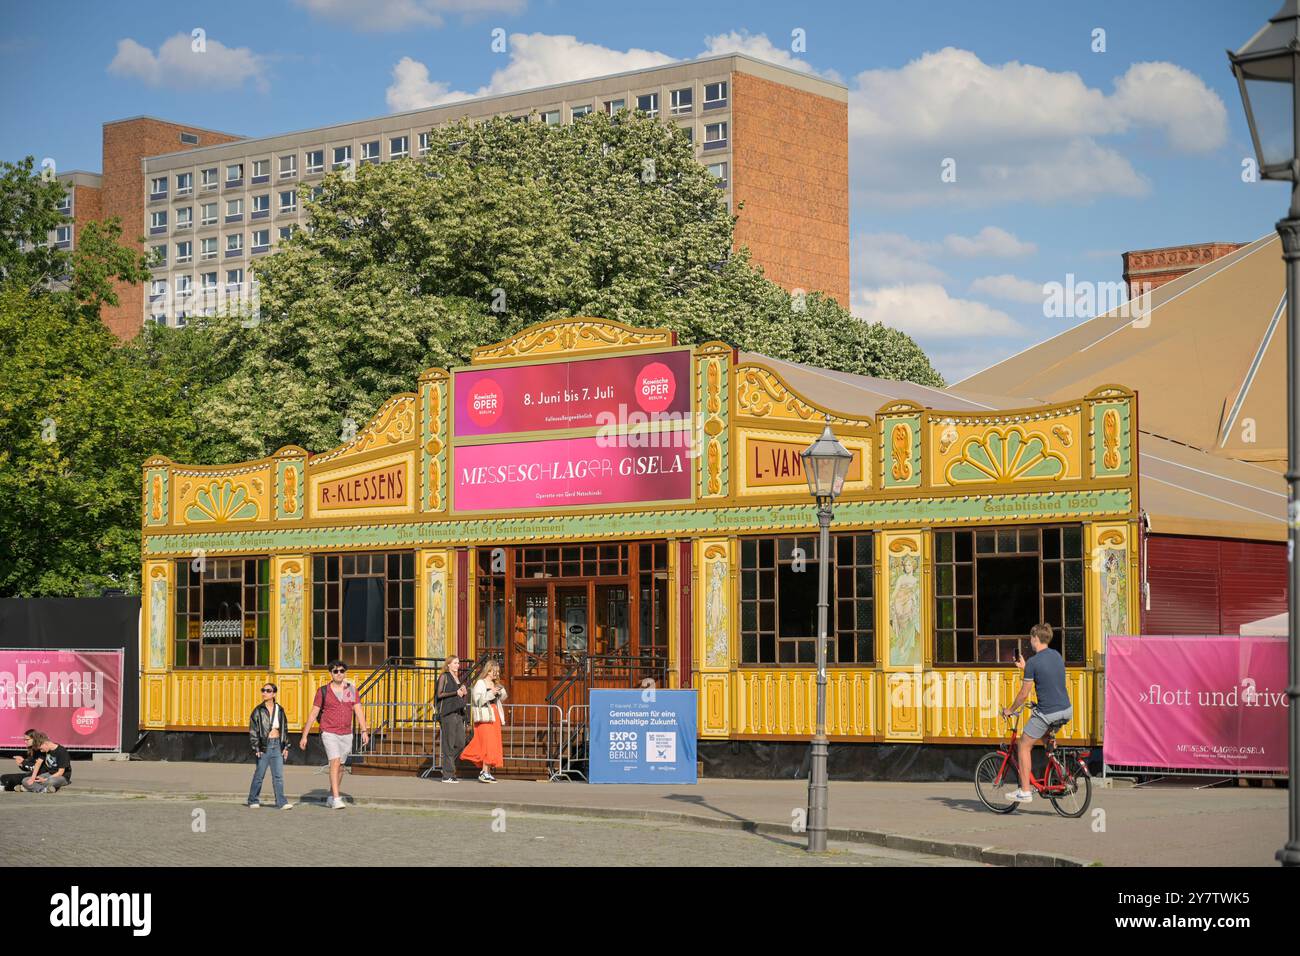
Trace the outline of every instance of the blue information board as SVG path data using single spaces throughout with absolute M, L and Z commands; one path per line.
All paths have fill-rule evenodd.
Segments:
M 593 689 L 590 693 L 590 783 L 697 783 L 697 750 L 696 731 L 697 691 L 647 689 L 641 690 L 609 690 Z

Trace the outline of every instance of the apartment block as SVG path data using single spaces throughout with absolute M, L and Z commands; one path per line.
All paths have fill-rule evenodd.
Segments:
M 148 290 L 126 294 L 108 321 L 120 336 L 131 336 L 145 321 L 179 325 L 233 297 L 249 298 L 257 260 L 307 221 L 303 201 L 330 171 L 428 153 L 428 132 L 441 124 L 502 116 L 557 126 L 594 111 L 637 111 L 687 130 L 698 159 L 715 177 L 737 219 L 736 244 L 750 247 L 754 261 L 774 280 L 790 290 L 822 291 L 847 306 L 849 279 L 847 90 L 841 85 L 736 54 L 713 57 L 252 140 L 139 117 L 104 127 L 104 213 L 136 224 L 157 261 Z

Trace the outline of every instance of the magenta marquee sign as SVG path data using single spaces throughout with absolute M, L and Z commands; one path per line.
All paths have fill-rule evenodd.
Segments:
M 628 415 L 690 417 L 690 353 L 687 349 L 512 367 L 490 367 L 456 371 L 454 379 L 455 405 L 454 435 L 458 438 L 595 427 L 626 419 Z
M 123 656 L 121 651 L 13 650 L 0 650 L 0 747 L 14 749 L 22 747 L 24 729 L 35 728 L 69 749 L 95 749 L 120 750 Z
M 462 512 L 598 505 L 690 499 L 692 476 L 689 433 L 679 432 L 653 435 L 569 438 L 459 446 L 454 449 L 454 510 Z M 654 440 L 655 447 L 639 447 L 632 442 Z
M 1111 636 L 1106 659 L 1104 754 L 1108 765 L 1203 770 L 1211 773 L 1225 771 L 1287 772 L 1287 642 L 1283 637 L 1207 637 Z

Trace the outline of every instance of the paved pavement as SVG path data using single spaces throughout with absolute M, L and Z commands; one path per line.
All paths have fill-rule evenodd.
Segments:
M 1286 841 L 1286 789 L 1226 787 L 1198 789 L 1188 786 L 1094 789 L 1092 808 L 1078 821 L 1058 817 L 1047 802 L 1038 800 L 1008 816 L 992 814 L 979 805 L 972 784 L 831 782 L 830 798 L 831 839 L 996 863 L 1049 864 L 1100 862 L 1105 865 L 1273 866 L 1273 852 Z M 491 786 L 468 780 L 452 786 L 413 777 L 346 776 L 343 791 L 358 806 L 505 810 L 672 823 L 790 837 L 792 821 L 806 804 L 806 782 L 705 779 L 695 786 L 599 785 L 506 780 Z M 0 794 L 0 808 L 12 800 L 64 800 L 82 792 L 202 797 L 214 803 L 243 801 L 252 765 L 140 761 L 106 762 L 77 762 L 73 786 L 65 793 L 49 796 Z M 287 788 L 294 801 L 321 801 L 324 776 L 311 767 L 286 767 Z M 318 819 L 323 807 L 307 805 L 284 814 Z M 244 813 L 274 814 L 266 809 Z
M 308 803 L 280 812 L 267 805 L 253 812 L 231 800 L 187 798 L 179 795 L 109 795 L 70 790 L 54 795 L 6 793 L 0 801 L 0 830 L 25 837 L 0 844 L 0 865 L 26 865 L 36 856 L 47 866 L 201 866 L 335 865 L 341 848 L 353 864 L 376 866 L 516 865 L 706 866 L 748 867 L 761 866 L 980 866 L 972 862 L 857 843 L 833 842 L 827 855 L 807 855 L 798 837 L 701 827 L 688 822 L 668 823 L 520 812 L 466 804 L 459 808 L 417 809 L 362 803 L 339 811 Z

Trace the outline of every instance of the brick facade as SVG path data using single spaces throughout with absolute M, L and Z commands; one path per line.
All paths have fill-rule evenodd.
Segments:
M 848 104 L 744 73 L 733 73 L 733 148 L 732 181 L 737 221 L 735 237 L 737 246 L 747 246 L 768 277 L 785 288 L 825 292 L 847 308 L 849 304 Z
M 1241 248 L 1243 243 L 1219 242 L 1134 251 L 1123 253 L 1123 278 L 1131 298 L 1158 287 L 1195 269 Z
M 190 133 L 198 138 L 198 147 L 235 141 L 241 137 L 143 117 L 104 124 L 103 128 L 101 209 L 103 218 L 120 217 L 124 242 L 143 250 L 142 239 L 147 230 L 145 181 L 142 158 L 196 148 L 193 144 L 181 143 L 180 133 Z M 142 329 L 145 288 L 141 285 L 119 284 L 115 285 L 120 304 L 115 307 L 105 307 L 102 313 L 105 324 L 122 339 L 133 338 Z

